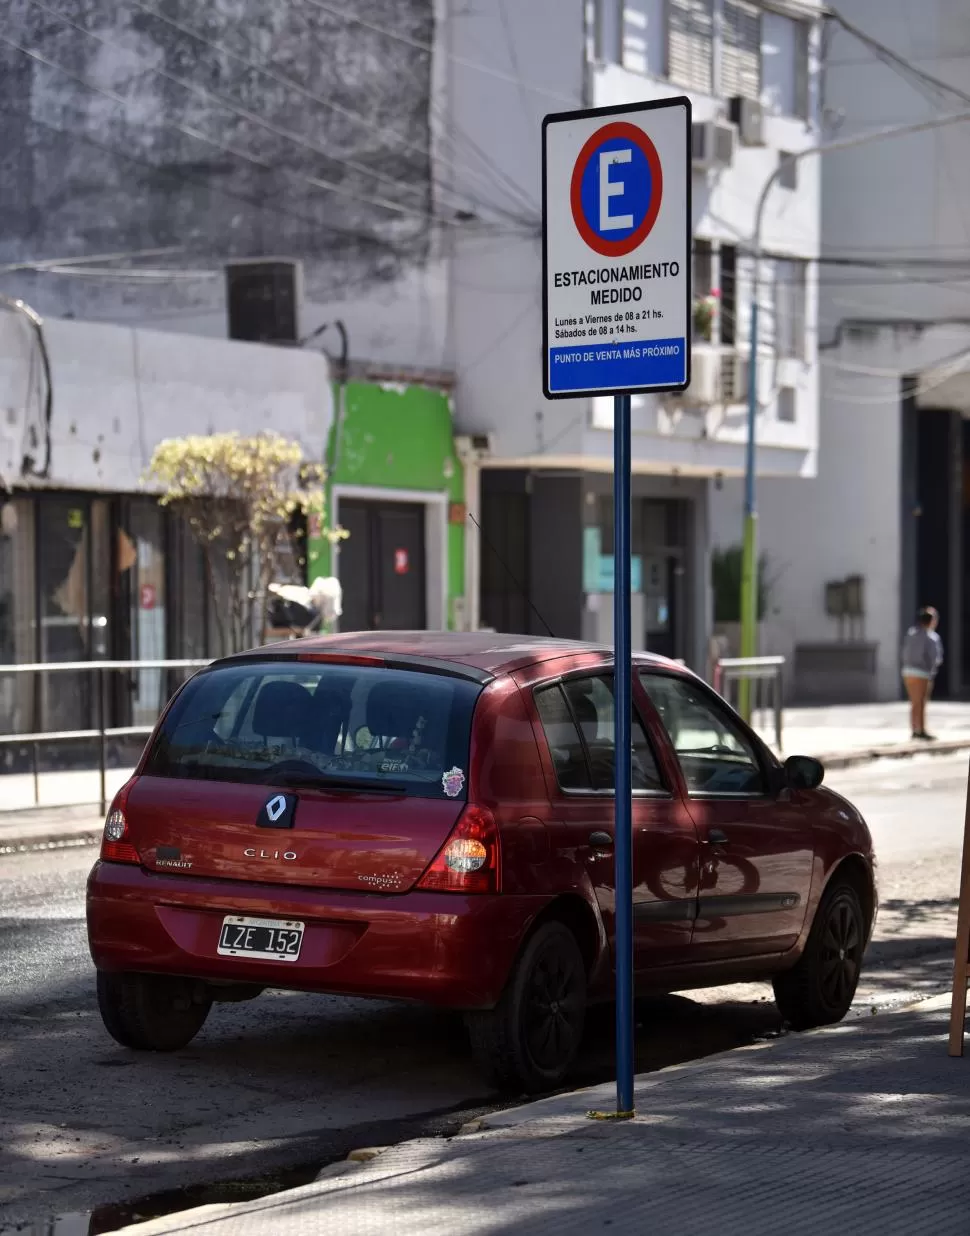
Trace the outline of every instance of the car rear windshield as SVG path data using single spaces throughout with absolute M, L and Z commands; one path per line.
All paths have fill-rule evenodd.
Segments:
M 466 795 L 471 720 L 480 685 L 438 673 L 365 666 L 266 660 L 223 665 L 203 672 L 187 684 L 167 715 L 151 747 L 144 772 L 152 776 L 322 788 L 391 790 L 419 797 L 460 799 Z

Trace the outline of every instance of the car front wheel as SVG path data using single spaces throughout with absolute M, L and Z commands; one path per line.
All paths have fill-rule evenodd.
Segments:
M 106 1029 L 117 1042 L 129 1048 L 152 1051 L 174 1051 L 186 1046 L 201 1029 L 211 1008 L 211 1001 L 197 983 L 178 976 L 99 972 L 97 978 L 98 1006 Z
M 577 1057 L 583 1034 L 586 1010 L 586 972 L 583 957 L 573 933 L 561 923 L 551 921 L 539 927 L 525 945 L 498 1005 L 492 1010 L 470 1013 L 466 1018 L 473 1055 L 488 1080 L 500 1089 L 517 1089 L 532 1093 L 552 1090 L 564 1081 Z
M 827 889 L 818 908 L 804 952 L 794 968 L 774 979 L 774 991 L 777 1005 L 784 1019 L 797 1031 L 839 1022 L 850 1009 L 858 983 L 866 940 L 865 918 L 858 893 L 848 882 L 839 881 Z

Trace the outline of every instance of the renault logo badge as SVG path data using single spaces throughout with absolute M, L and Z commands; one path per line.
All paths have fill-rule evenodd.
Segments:
M 296 796 L 280 792 L 270 797 L 261 809 L 257 817 L 257 825 L 264 828 L 283 829 L 293 829 L 295 810 L 297 801 Z

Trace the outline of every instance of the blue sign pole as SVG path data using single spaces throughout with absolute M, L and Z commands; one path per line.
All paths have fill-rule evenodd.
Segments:
M 634 1006 L 632 837 L 632 710 L 631 565 L 631 395 L 614 396 L 614 547 L 615 569 L 614 608 L 615 690 L 615 785 L 614 840 L 617 1116 L 632 1116 L 634 1109 Z

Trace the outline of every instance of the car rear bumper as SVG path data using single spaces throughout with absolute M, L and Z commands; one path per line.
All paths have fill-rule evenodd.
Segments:
M 91 955 L 98 969 L 165 973 L 281 988 L 418 1001 L 455 1008 L 490 1008 L 500 997 L 524 933 L 548 899 L 540 897 L 496 895 L 475 897 L 444 893 L 364 894 L 156 874 L 141 868 L 98 861 L 88 878 L 87 921 Z M 306 928 L 298 961 L 288 962 L 221 957 L 216 950 L 222 923 L 226 914 L 304 921 Z

